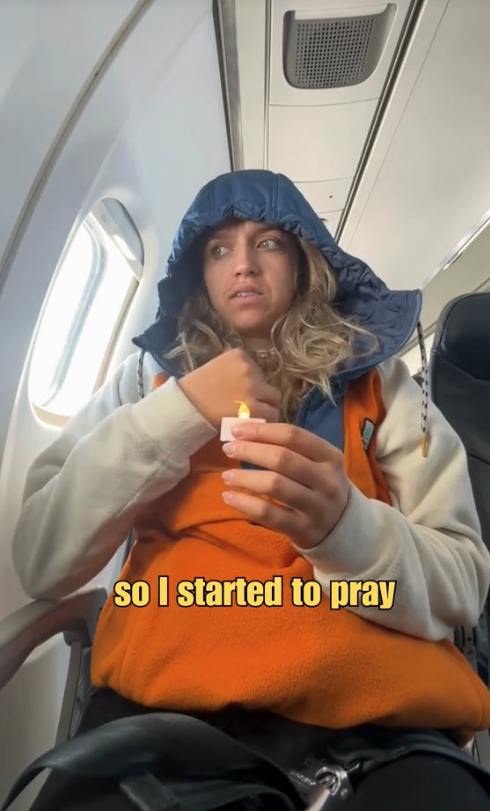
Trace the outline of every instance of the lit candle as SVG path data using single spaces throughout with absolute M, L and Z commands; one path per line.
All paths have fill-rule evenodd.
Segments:
M 266 419 L 256 418 L 250 418 L 250 411 L 245 403 L 241 401 L 234 401 L 239 404 L 238 415 L 237 417 L 230 417 L 222 418 L 220 440 L 223 441 L 230 441 L 234 439 L 231 429 L 236 425 L 241 423 L 243 420 L 247 420 L 248 422 L 265 423 Z

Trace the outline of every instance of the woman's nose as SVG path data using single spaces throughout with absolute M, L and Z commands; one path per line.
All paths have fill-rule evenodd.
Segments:
M 234 250 L 234 258 L 235 259 L 233 271 L 236 276 L 243 275 L 256 274 L 259 270 L 257 259 L 254 251 L 249 246 L 244 246 Z

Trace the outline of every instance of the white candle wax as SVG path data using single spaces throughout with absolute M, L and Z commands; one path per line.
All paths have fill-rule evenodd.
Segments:
M 228 418 L 222 418 L 220 440 L 224 442 L 234 440 L 234 437 L 231 430 L 235 425 L 254 422 L 255 423 L 265 423 L 266 419 L 254 418 L 226 417 Z

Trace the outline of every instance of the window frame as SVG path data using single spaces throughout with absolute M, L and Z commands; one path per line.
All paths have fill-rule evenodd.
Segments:
M 143 245 L 141 237 L 125 207 L 116 198 L 110 198 L 106 201 L 117 205 L 127 219 L 128 230 L 132 229 L 133 245 L 135 233 L 140 243 L 140 249 L 137 256 L 130 260 L 118 241 L 113 239 L 115 235 L 127 244 L 125 237 L 118 226 L 120 221 L 116 223 L 104 205 L 105 200 L 99 201 L 80 224 L 75 233 L 78 234 L 81 228 L 85 229 L 90 239 L 92 247 L 92 263 L 85 286 L 83 290 L 77 314 L 69 329 L 64 350 L 56 366 L 45 397 L 42 403 L 36 402 L 29 396 L 30 405 L 39 420 L 48 425 L 63 427 L 72 416 L 52 411 L 49 406 L 60 392 L 66 379 L 84 327 L 92 305 L 95 300 L 107 268 L 108 252 L 104 243 L 109 239 L 124 258 L 131 275 L 119 312 L 109 336 L 105 350 L 102 355 L 100 363 L 89 398 L 100 388 L 106 377 L 117 339 L 141 280 L 144 267 Z M 53 279 L 53 288 L 64 260 L 73 243 L 74 234 L 63 250 L 58 268 Z M 36 330 L 29 368 L 30 373 L 39 330 Z M 38 325 L 42 325 L 43 314 Z M 52 287 L 47 296 L 52 294 Z M 74 413 L 81 408 L 82 403 Z

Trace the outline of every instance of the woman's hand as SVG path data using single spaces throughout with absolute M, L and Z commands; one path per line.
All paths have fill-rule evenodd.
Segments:
M 215 429 L 219 432 L 222 418 L 237 413 L 236 401 L 242 401 L 248 404 L 252 417 L 274 422 L 279 418 L 281 395 L 279 391 L 267 383 L 264 373 L 255 362 L 243 349 L 232 349 L 221 354 L 179 379 L 178 385 L 191 402 Z
M 246 489 L 247 493 L 226 490 L 223 494 L 224 501 L 257 523 L 290 537 L 297 546 L 306 549 L 316 546 L 331 532 L 344 512 L 349 497 L 350 483 L 345 472 L 342 453 L 328 442 L 297 426 L 279 423 L 253 424 L 236 426 L 232 432 L 237 439 L 223 446 L 224 452 L 234 459 L 266 468 L 260 471 L 236 469 L 225 471 L 222 475 L 227 487 Z M 264 500 L 263 495 L 278 501 L 280 505 Z

